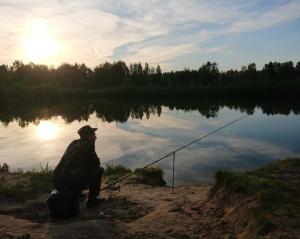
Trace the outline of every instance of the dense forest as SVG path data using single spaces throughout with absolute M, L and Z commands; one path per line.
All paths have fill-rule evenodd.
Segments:
M 270 62 L 264 65 L 262 69 L 258 70 L 255 63 L 244 66 L 239 70 L 219 71 L 217 63 L 206 62 L 196 70 L 186 69 L 180 71 L 162 72 L 160 65 L 151 68 L 147 62 L 143 67 L 141 63 L 135 63 L 128 66 L 122 61 L 101 64 L 92 69 L 83 64 L 63 64 L 55 68 L 33 63 L 25 64 L 20 61 L 15 61 L 11 66 L 5 65 L 0 65 L 0 100 L 4 101 L 11 100 L 45 99 L 67 95 L 71 98 L 80 95 L 84 97 L 94 97 L 103 95 L 107 95 L 107 92 L 117 92 L 119 96 L 123 94 L 127 97 L 137 92 L 142 92 L 142 94 L 153 92 L 164 94 L 172 93 L 179 96 L 183 91 L 185 95 L 226 95 L 227 97 L 231 94 L 243 96 L 245 92 L 251 94 L 255 91 L 260 95 L 265 94 L 266 89 L 270 93 L 275 95 L 279 93 L 284 95 L 291 96 L 289 93 L 298 93 L 300 88 L 300 62 L 295 64 L 291 61 L 285 62 Z

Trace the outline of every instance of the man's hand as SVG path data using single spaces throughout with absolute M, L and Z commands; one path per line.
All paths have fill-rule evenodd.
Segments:
M 103 167 L 101 166 L 99 166 L 98 171 L 99 169 L 99 173 L 101 173 L 103 175 L 105 171 Z

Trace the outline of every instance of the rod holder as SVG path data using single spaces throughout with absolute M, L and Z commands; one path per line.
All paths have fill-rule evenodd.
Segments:
M 173 168 L 172 173 L 173 171 L 172 176 L 172 194 L 174 194 L 174 190 L 175 184 L 174 186 L 175 182 L 174 184 L 175 180 L 175 151 L 173 154 Z

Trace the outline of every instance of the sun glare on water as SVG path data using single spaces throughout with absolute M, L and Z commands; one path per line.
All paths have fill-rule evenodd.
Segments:
M 37 134 L 39 138 L 45 140 L 49 140 L 53 139 L 57 136 L 58 130 L 58 129 L 57 125 L 51 122 L 45 121 L 41 121 L 39 125 L 37 127 Z
M 22 45 L 23 49 L 24 55 L 27 59 L 27 60 L 35 62 L 40 61 L 44 61 L 51 57 L 55 56 L 60 51 L 60 47 L 59 44 L 51 34 L 47 24 L 46 24 L 42 22 L 39 22 L 32 24 L 28 29 Z

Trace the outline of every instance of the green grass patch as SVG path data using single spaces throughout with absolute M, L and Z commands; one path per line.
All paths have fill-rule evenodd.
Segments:
M 150 185 L 160 185 L 165 186 L 166 184 L 166 183 L 163 179 L 164 172 L 163 171 L 159 166 L 153 166 L 143 169 L 137 169 L 136 168 L 135 173 L 137 176 L 138 181 Z
M 11 173 L 11 175 L 8 174 L 3 176 L 0 182 L 0 192 L 1 196 L 3 196 L 20 199 L 33 197 L 40 193 L 44 193 L 49 192 L 53 189 L 53 171 L 47 164 L 44 166 L 40 165 L 40 168 L 26 171 L 20 170 L 16 173 Z M 8 178 L 13 175 L 14 179 Z
M 119 165 L 107 164 L 105 170 L 104 176 L 106 181 L 109 183 L 111 183 L 123 177 L 128 174 L 132 173 L 132 171 L 131 169 L 126 167 L 122 165 Z
M 53 188 L 53 169 L 48 166 L 50 165 L 46 164 L 46 166 L 42 166 L 42 164 L 39 169 L 37 169 L 26 172 L 24 173 L 27 174 L 29 176 L 30 180 L 30 187 L 32 188 L 33 192 L 35 188 L 36 192 L 48 192 L 52 190 Z
M 146 184 L 155 186 L 156 185 L 166 185 L 165 181 L 163 179 L 164 172 L 161 168 L 157 166 L 152 166 L 154 167 L 150 167 L 143 169 L 136 169 L 134 172 L 135 176 L 133 176 L 133 180 L 134 182 Z M 125 176 L 132 173 L 132 170 L 122 165 L 118 165 L 108 164 L 107 163 L 104 175 L 105 179 L 107 183 L 112 183 Z
M 151 166 L 153 167 L 148 167 L 144 169 L 136 169 L 136 174 L 146 178 L 146 177 L 153 176 L 161 176 L 161 178 L 164 174 L 163 170 L 158 166 Z
M 277 228 L 277 227 L 270 219 L 264 211 L 254 211 L 253 214 L 255 216 L 257 223 L 257 225 L 258 233 L 262 235 L 266 235 L 267 234 L 271 231 Z

